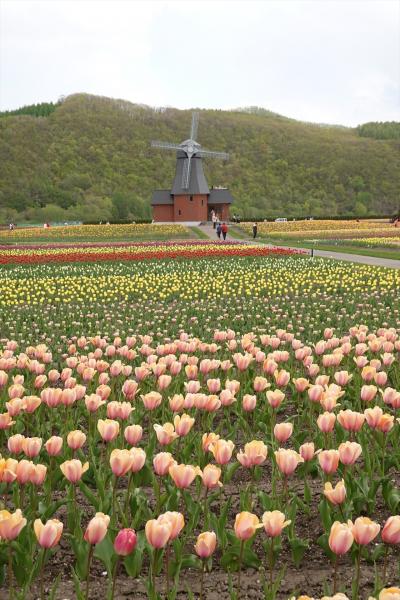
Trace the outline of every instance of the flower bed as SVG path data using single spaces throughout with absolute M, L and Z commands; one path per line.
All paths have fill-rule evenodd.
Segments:
M 30 264 L 84 262 L 117 261 L 133 261 L 147 259 L 186 258 L 227 257 L 232 256 L 288 256 L 303 253 L 299 250 L 280 248 L 271 248 L 243 243 L 217 242 L 184 243 L 178 244 L 170 242 L 166 244 L 161 243 L 147 244 L 116 244 L 108 246 L 98 245 L 88 245 L 84 247 L 68 246 L 41 247 L 37 248 L 25 247 L 8 249 L 0 248 L 0 264 Z

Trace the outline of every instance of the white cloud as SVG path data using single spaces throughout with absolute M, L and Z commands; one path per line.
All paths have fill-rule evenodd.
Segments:
M 369 120 L 400 119 L 400 4 L 395 0 L 335 0 L 205 1 L 149 2 L 94 0 L 0 0 L 0 108 L 14 108 L 27 103 L 56 99 L 61 95 L 84 91 L 154 105 L 169 105 L 185 108 L 196 106 L 222 108 L 257 105 L 303 120 L 353 124 Z

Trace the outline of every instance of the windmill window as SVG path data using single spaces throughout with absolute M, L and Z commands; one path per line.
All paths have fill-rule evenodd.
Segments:
M 194 196 L 190 195 L 190 201 L 193 201 L 193 197 Z
M 181 215 L 181 211 L 179 208 L 178 213 L 180 215 Z
M 204 202 L 203 198 L 201 201 L 202 207 L 204 203 Z

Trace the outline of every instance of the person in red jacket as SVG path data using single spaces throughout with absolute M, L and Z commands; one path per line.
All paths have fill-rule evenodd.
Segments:
M 226 236 L 228 231 L 228 227 L 226 223 L 224 221 L 221 228 L 221 229 L 224 241 L 225 239 L 226 241 Z

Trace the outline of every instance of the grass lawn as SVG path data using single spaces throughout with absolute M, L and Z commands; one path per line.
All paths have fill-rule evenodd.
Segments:
M 283 246 L 319 250 L 331 252 L 337 252 L 358 255 L 392 259 L 396 260 L 400 260 L 400 251 L 390 248 L 370 248 L 366 247 L 364 248 L 350 245 L 320 244 L 311 243 L 300 240 L 280 240 L 268 237 L 260 237 L 262 240 L 278 246 Z

